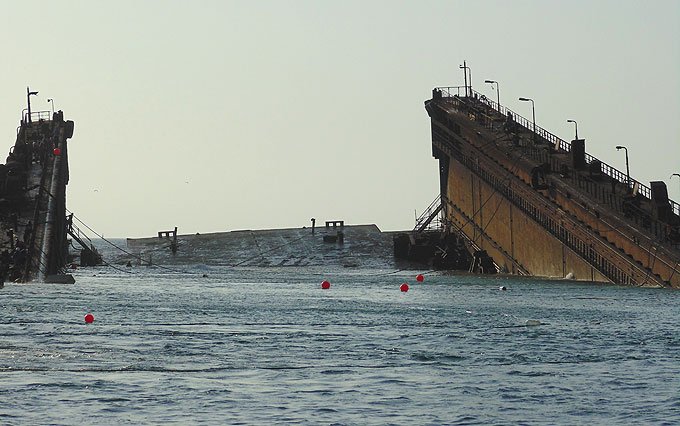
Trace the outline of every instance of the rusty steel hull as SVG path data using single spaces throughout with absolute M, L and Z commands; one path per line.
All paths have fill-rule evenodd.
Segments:
M 0 164 L 0 237 L 0 274 L 3 280 L 15 282 L 24 282 L 36 280 L 48 281 L 63 271 L 68 259 L 68 226 L 66 214 L 66 188 L 69 178 L 68 155 L 68 140 L 73 135 L 74 121 L 64 120 L 62 111 L 51 114 L 45 111 L 24 114 L 17 136 L 5 164 Z
M 568 144 L 539 127 L 535 132 L 533 124 L 467 88 L 464 95 L 447 88 L 433 90 L 433 98 L 425 103 L 431 122 L 433 156 L 439 160 L 441 197 L 445 225 L 450 232 L 458 232 L 491 255 L 501 272 L 642 286 L 680 288 L 680 255 L 678 233 L 680 222 L 677 204 L 664 198 L 658 183 L 653 182 L 648 197 L 635 186 L 619 172 L 585 153 L 583 140 Z

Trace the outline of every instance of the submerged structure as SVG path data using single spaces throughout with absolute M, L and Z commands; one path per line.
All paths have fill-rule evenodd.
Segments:
M 586 153 L 583 138 L 567 142 L 474 90 L 467 84 L 462 87 L 438 87 L 433 90 L 431 99 L 425 102 L 425 108 L 431 120 L 432 154 L 439 162 L 440 196 L 423 220 L 424 227 L 433 214 L 441 216 L 443 236 L 454 235 L 456 241 L 463 240 L 473 260 L 471 270 L 486 262 L 487 267 L 477 271 L 566 278 L 642 286 L 659 286 L 680 288 L 680 205 L 669 199 L 665 183 L 660 181 L 645 185 L 613 167 Z M 414 229 L 411 249 L 419 245 L 414 242 L 425 230 Z
M 327 221 L 324 226 L 317 226 L 296 228 L 253 230 L 241 230 L 211 233 L 178 235 L 176 230 L 159 232 L 157 237 L 127 239 L 128 254 L 117 261 L 120 265 L 170 265 L 177 266 L 201 264 L 210 267 L 300 267 L 324 270 L 330 266 L 350 268 L 392 269 L 409 265 L 397 264 L 391 253 L 392 233 L 382 232 L 375 224 L 361 225 L 349 225 L 341 221 Z
M 69 260 L 69 234 L 83 246 L 84 257 L 92 263 L 100 259 L 92 246 L 72 223 L 73 216 L 66 211 L 66 186 L 69 180 L 68 151 L 68 139 L 73 136 L 74 122 L 65 119 L 62 111 L 53 112 L 45 111 L 32 112 L 30 106 L 30 96 L 38 94 L 27 89 L 28 108 L 23 111 L 15 143 L 11 148 L 5 164 L 0 164 L 0 264 L 0 277 L 2 281 L 25 282 L 33 280 L 61 282 L 71 282 L 73 278 L 64 273 Z

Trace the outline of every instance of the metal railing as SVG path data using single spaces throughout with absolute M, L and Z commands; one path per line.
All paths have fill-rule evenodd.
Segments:
M 431 203 L 416 220 L 416 223 L 413 232 L 421 232 L 425 230 L 440 230 L 442 227 L 442 204 L 440 195 L 437 195 L 435 199 Z
M 434 89 L 441 92 L 443 98 L 454 98 L 458 99 L 462 102 L 466 92 L 471 93 L 472 97 L 488 106 L 507 118 L 508 113 L 512 114 L 513 121 L 519 124 L 530 132 L 534 131 L 534 123 L 524 117 L 488 98 L 484 95 L 468 87 L 467 92 L 465 86 L 453 86 L 449 87 L 438 87 Z M 627 186 L 631 190 L 637 187 L 637 193 L 642 196 L 650 200 L 652 197 L 651 188 L 632 178 L 628 179 L 628 176 L 614 167 L 601 161 L 592 155 L 585 153 L 585 161 L 589 164 L 594 161 L 600 161 L 601 165 L 601 171 L 605 174 Z M 571 152 L 571 146 L 569 142 L 563 140 L 557 136 L 537 125 L 536 124 L 535 129 L 537 136 L 552 144 L 556 150 L 566 153 Z M 680 204 L 670 199 L 668 200 L 674 214 L 680 215 Z
M 83 232 L 73 223 L 71 218 L 68 224 L 67 232 L 85 249 L 94 251 L 94 246 L 90 238 Z
M 32 122 L 45 121 L 51 121 L 52 119 L 52 115 L 51 111 L 34 111 L 36 112 L 31 112 L 30 117 L 30 121 Z M 28 112 L 25 111 L 23 114 L 22 121 L 24 122 L 28 122 Z

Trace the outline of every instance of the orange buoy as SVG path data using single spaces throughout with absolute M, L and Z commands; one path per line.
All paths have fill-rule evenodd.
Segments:
M 324 289 L 330 289 L 331 284 L 330 283 L 329 281 L 325 280 L 321 283 L 321 288 Z
M 59 156 L 61 153 L 61 152 L 60 148 L 54 148 L 53 152 L 55 156 Z
M 89 324 L 94 322 L 94 318 L 93 314 L 89 313 L 87 313 L 84 318 L 85 322 Z
M 417 282 L 423 282 L 424 280 L 424 276 L 422 274 L 418 274 L 416 277 Z
M 401 292 L 407 292 L 409 289 L 409 287 L 407 283 L 402 283 L 404 284 L 401 284 L 400 288 Z

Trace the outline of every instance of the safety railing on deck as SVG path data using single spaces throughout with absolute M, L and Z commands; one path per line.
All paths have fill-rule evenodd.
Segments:
M 488 98 L 484 95 L 474 90 L 470 87 L 460 86 L 452 86 L 450 87 L 438 87 L 434 90 L 439 90 L 444 98 L 455 98 L 462 101 L 466 94 L 487 105 L 505 117 L 510 113 L 514 121 L 531 132 L 535 129 L 536 135 L 553 145 L 558 151 L 571 152 L 571 144 L 537 125 L 534 128 L 534 123 L 524 117 Z M 601 172 L 629 187 L 630 190 L 637 188 L 637 193 L 642 196 L 651 200 L 651 188 L 632 178 L 628 179 L 627 175 L 619 170 L 589 154 L 585 152 L 585 161 L 589 164 L 596 160 L 601 162 Z M 668 199 L 674 214 L 680 215 L 680 204 L 670 199 Z
M 34 112 L 31 112 L 30 117 L 30 121 L 32 122 L 45 121 L 51 121 L 52 119 L 52 115 L 51 111 L 38 111 Z M 24 122 L 28 122 L 28 117 L 29 119 L 28 113 L 26 110 L 23 114 L 22 121 Z
M 67 228 L 67 232 L 80 244 L 82 248 L 96 252 L 94 245 L 89 237 L 73 223 L 72 216 L 68 219 Z
M 426 230 L 441 230 L 443 221 L 441 216 L 442 206 L 440 195 L 437 195 L 436 197 L 420 216 L 416 219 L 416 223 L 413 232 L 422 232 Z

